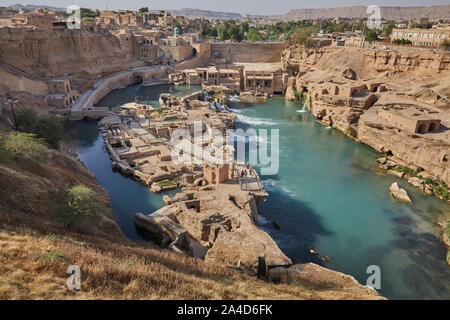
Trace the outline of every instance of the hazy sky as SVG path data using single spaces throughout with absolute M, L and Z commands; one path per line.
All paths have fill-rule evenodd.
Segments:
M 71 4 L 76 4 L 83 7 L 97 8 L 101 10 L 107 9 L 137 9 L 146 5 L 151 9 L 170 9 L 193 8 L 221 11 L 266 15 L 267 14 L 280 14 L 285 13 L 291 9 L 302 8 L 316 8 L 339 7 L 350 5 L 362 5 L 367 6 L 371 5 L 388 6 L 420 6 L 443 5 L 450 5 L 450 0 L 349 0 L 245 0 L 191 0 L 187 1 L 173 0 L 129 0 L 125 1 L 121 0 L 1 0 L 0 6 L 6 6 L 18 3 L 24 4 L 47 5 L 57 7 L 66 7 Z

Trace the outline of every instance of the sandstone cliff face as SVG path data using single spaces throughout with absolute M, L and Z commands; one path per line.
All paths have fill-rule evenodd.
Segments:
M 138 51 L 133 39 L 129 39 L 129 52 L 122 50 L 118 39 L 110 33 L 96 33 L 84 30 L 54 30 L 50 32 L 37 29 L 24 29 L 0 28 L 0 59 L 5 63 L 38 78 L 45 78 L 62 76 L 66 73 L 77 74 L 95 74 L 105 72 L 111 72 L 124 68 L 124 65 L 137 60 Z
M 419 72 L 423 72 L 428 70 L 433 71 L 439 71 L 450 70 L 450 56 L 443 52 L 435 53 L 431 51 L 421 51 L 419 52 L 415 51 L 411 52 L 405 51 L 401 52 L 393 51 L 365 50 L 363 59 L 365 68 L 371 69 L 377 72 L 405 72 L 410 71 Z
M 359 78 L 375 77 L 381 74 L 389 73 L 413 71 L 433 71 L 437 72 L 450 70 L 450 57 L 449 53 L 428 51 L 412 51 L 372 50 L 356 48 L 329 47 L 314 48 L 294 47 L 289 47 L 281 53 L 281 61 L 284 68 L 289 71 L 298 71 L 303 74 L 311 69 L 316 70 L 334 70 L 349 67 L 356 71 Z
M 360 141 L 369 145 L 378 151 L 384 153 L 392 154 L 394 158 L 408 166 L 414 166 L 422 168 L 428 173 L 443 180 L 448 184 L 450 183 L 450 143 L 444 141 L 434 140 L 415 134 L 410 134 L 400 131 L 396 128 L 382 122 L 372 120 L 372 117 L 381 106 L 376 106 L 361 117 L 358 123 L 357 132 L 357 136 Z
M 324 96 L 319 95 L 313 99 L 310 108 L 310 110 L 316 118 L 320 120 L 325 124 L 338 129 L 343 132 L 347 133 L 351 130 L 350 126 L 358 123 L 359 118 L 374 102 L 378 100 L 377 96 L 372 94 L 365 97 L 356 99 L 354 98 L 339 98 L 322 95 Z
M 281 53 L 281 62 L 284 69 L 291 72 L 296 74 L 300 69 L 307 71 L 310 67 L 318 63 L 318 62 L 327 51 L 327 49 L 323 48 L 318 48 L 310 49 L 289 47 Z
M 288 79 L 288 82 L 286 87 L 285 98 L 286 100 L 290 100 L 292 101 L 297 100 L 296 91 L 296 79 L 293 77 L 292 77 Z
M 296 92 L 309 97 L 308 107 L 315 117 L 323 123 L 350 135 L 371 146 L 378 151 L 391 155 L 392 159 L 404 165 L 423 169 L 433 178 L 444 181 L 448 184 L 450 180 L 450 135 L 448 130 L 450 126 L 449 101 L 450 89 L 448 85 L 450 78 L 450 56 L 448 52 L 427 50 L 417 51 L 370 50 L 355 48 L 344 48 L 328 47 L 309 49 L 301 47 L 291 47 L 282 52 L 281 59 L 284 68 L 296 77 L 289 80 L 285 99 L 296 100 Z M 377 111 L 381 108 L 388 110 L 400 105 L 407 109 L 427 110 L 425 117 L 441 119 L 441 127 L 438 132 L 431 134 L 412 134 L 378 116 Z M 417 116 L 411 111 L 412 117 Z

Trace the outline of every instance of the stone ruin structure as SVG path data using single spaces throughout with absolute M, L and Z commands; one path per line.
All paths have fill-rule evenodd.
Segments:
M 389 123 L 410 133 L 418 133 L 423 134 L 432 132 L 436 132 L 440 129 L 441 121 L 440 119 L 437 119 L 432 116 L 432 111 L 413 107 L 409 108 L 402 107 L 397 105 L 391 107 L 385 106 L 378 110 L 378 115 Z
M 104 118 L 99 124 L 114 168 L 148 186 L 155 192 L 181 187 L 181 191 L 172 197 L 166 195 L 163 199 L 167 206 L 147 215 L 140 213 L 135 214 L 134 222 L 157 241 L 176 251 L 188 253 L 193 256 L 233 266 L 240 264 L 250 267 L 256 266 L 259 257 L 264 257 L 269 265 L 286 265 L 291 263 L 268 235 L 257 227 L 258 216 L 257 205 L 264 201 L 268 196 L 255 171 L 247 165 L 233 160 L 233 151 L 227 143 L 215 138 L 225 137 L 228 142 L 225 129 L 234 127 L 235 115 L 225 110 L 214 109 L 205 92 L 196 92 L 183 97 L 161 96 L 162 108 L 135 103 L 129 103 L 116 108 L 112 114 Z M 197 144 L 203 154 L 197 154 L 194 149 L 184 148 L 170 138 L 178 127 L 193 133 L 195 124 L 198 120 L 201 124 L 202 140 L 197 141 L 195 136 L 181 142 Z M 215 163 L 205 156 L 205 152 L 211 155 L 223 155 L 224 163 Z M 177 163 L 182 156 L 187 156 L 193 161 Z

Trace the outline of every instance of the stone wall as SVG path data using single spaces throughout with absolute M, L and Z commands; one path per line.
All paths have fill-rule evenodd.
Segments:
M 151 81 L 164 78 L 165 76 L 165 69 L 161 67 L 161 68 L 150 69 L 131 71 L 125 71 L 109 77 L 102 82 L 98 85 L 95 91 L 86 102 L 84 106 L 93 106 L 100 100 L 110 92 L 123 86 L 125 86 L 142 81 Z

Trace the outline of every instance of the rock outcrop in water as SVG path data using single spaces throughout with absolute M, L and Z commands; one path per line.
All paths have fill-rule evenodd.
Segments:
M 412 202 L 406 190 L 400 187 L 397 182 L 395 182 L 390 186 L 389 190 L 390 194 L 396 198 L 408 202 Z

